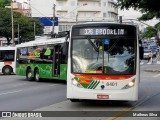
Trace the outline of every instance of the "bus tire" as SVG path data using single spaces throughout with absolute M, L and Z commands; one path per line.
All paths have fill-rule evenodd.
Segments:
M 2 71 L 4 75 L 10 75 L 13 71 L 13 70 L 10 66 L 7 66 L 3 67 Z
M 38 82 L 40 82 L 39 74 L 39 70 L 37 68 L 34 73 L 34 80 Z
M 71 102 L 79 102 L 79 99 L 70 99 Z
M 32 78 L 32 74 L 31 69 L 27 69 L 26 74 L 26 80 L 30 81 L 34 80 Z

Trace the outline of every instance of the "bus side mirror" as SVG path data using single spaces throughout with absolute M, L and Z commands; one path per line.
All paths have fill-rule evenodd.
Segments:
M 68 55 L 68 47 L 69 43 L 68 42 L 64 42 L 62 48 L 62 55 L 64 63 L 67 63 Z
M 144 55 L 144 49 L 142 45 L 142 41 L 140 39 L 139 42 L 139 53 L 140 57 L 139 55 L 140 59 L 143 59 Z
M 139 48 L 140 54 L 140 59 L 143 59 L 144 55 L 144 48 L 140 46 Z

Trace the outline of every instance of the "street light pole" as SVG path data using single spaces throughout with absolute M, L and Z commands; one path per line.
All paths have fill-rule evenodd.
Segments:
M 13 2 L 11 0 L 11 18 L 12 30 L 12 45 L 15 45 L 14 36 L 14 26 L 13 13 Z
M 122 16 L 119 16 L 119 21 L 121 25 L 122 23 Z
M 18 25 L 18 45 L 20 41 L 19 32 L 19 23 Z
M 34 21 L 34 41 L 36 38 L 36 25 Z
M 53 16 L 52 29 L 52 35 L 53 37 L 55 30 L 54 32 L 54 28 L 55 16 L 55 9 L 56 5 L 54 3 L 53 5 Z
M 76 18 L 76 25 L 78 21 L 78 13 L 77 11 Z

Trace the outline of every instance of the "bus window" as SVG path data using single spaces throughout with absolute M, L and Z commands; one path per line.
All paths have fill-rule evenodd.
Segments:
M 1 55 L 0 60 L 1 61 L 14 61 L 14 59 L 15 51 L 13 50 L 4 50 L 0 52 L 0 57 Z
M 48 46 L 44 53 L 45 58 L 50 59 L 51 59 L 51 50 Z
M 53 60 L 53 46 L 47 45 L 48 46 L 43 46 L 43 48 L 42 53 L 44 58 L 43 59 L 49 60 Z
M 134 39 L 130 40 L 126 39 L 111 39 L 109 43 L 107 44 L 104 43 L 104 73 L 107 74 L 134 74 L 135 59 L 134 46 Z M 128 42 L 129 41 L 131 42 Z
M 103 58 L 102 60 L 103 52 L 101 50 L 102 48 L 101 43 L 102 45 L 102 40 L 92 39 L 76 39 L 78 40 L 74 40 L 73 45 L 73 49 L 72 56 L 73 66 L 72 68 L 73 72 L 82 73 L 102 73 L 102 66 Z

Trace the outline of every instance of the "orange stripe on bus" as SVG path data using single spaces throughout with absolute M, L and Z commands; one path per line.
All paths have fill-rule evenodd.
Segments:
M 12 62 L 4 62 L 4 65 L 12 65 Z
M 90 80 L 80 80 L 80 83 L 83 84 L 90 84 Z
M 78 74 L 74 74 L 75 76 L 80 78 L 81 79 L 82 77 L 82 80 L 89 80 L 87 79 L 94 80 L 123 80 L 128 79 L 134 76 L 135 75 L 92 75 L 84 74 L 86 75 Z

